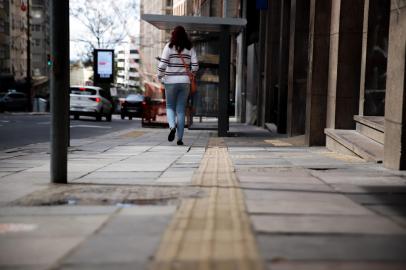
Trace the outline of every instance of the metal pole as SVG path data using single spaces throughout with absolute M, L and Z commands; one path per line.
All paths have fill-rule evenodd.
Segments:
M 52 61 L 51 84 L 51 147 L 51 182 L 56 183 L 67 183 L 67 157 L 68 135 L 68 130 L 69 114 L 68 110 L 69 98 L 69 0 L 50 0 L 51 29 L 51 57 Z

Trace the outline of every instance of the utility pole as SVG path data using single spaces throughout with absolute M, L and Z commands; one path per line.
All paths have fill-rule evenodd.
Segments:
M 51 157 L 51 182 L 67 184 L 67 159 L 69 123 L 69 0 L 50 0 L 51 34 L 51 92 Z

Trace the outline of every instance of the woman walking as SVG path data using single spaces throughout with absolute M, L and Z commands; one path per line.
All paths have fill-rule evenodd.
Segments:
M 198 69 L 198 62 L 195 50 L 192 48 L 192 44 L 185 30 L 182 26 L 176 26 L 172 32 L 170 41 L 163 50 L 158 67 L 158 77 L 160 81 L 164 83 L 165 88 L 167 117 L 170 130 L 168 137 L 168 141 L 173 141 L 177 132 L 177 145 L 183 145 L 183 137 L 185 121 L 185 112 L 186 104 L 190 89 L 190 72 L 195 73 Z

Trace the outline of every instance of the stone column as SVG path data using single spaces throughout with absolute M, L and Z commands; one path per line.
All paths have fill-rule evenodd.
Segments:
M 305 141 L 308 146 L 321 145 L 325 145 L 325 137 L 324 130 L 326 126 L 327 100 L 328 78 L 330 39 L 330 29 L 332 0 L 311 0 L 310 4 L 309 51 L 308 73 L 307 86 Z
M 332 17 L 330 30 L 331 34 L 330 39 L 330 52 L 329 75 L 328 91 L 327 114 L 327 122 L 326 126 L 329 128 L 342 129 L 354 129 L 355 127 L 353 116 L 358 113 L 361 63 L 362 43 L 362 33 L 364 9 L 364 0 L 340 0 L 332 1 Z
M 282 0 L 281 3 L 280 31 L 279 48 L 278 71 L 278 104 L 277 125 L 277 129 L 278 133 L 286 133 L 287 109 L 287 91 L 289 56 L 289 47 L 290 13 L 290 0 Z
M 272 13 L 268 17 L 267 34 L 267 38 L 266 57 L 267 61 L 265 67 L 266 87 L 269 92 L 269 102 L 266 108 L 267 112 L 269 115 L 269 122 L 273 123 L 277 123 L 278 94 L 277 90 L 277 86 L 279 79 L 278 65 L 279 57 L 280 36 L 281 8 L 281 0 L 273 0 L 270 4 L 270 9 L 268 12 Z
M 359 115 L 364 115 L 364 111 L 365 91 L 365 86 L 366 64 L 367 50 L 368 32 L 369 4 L 370 0 L 365 0 L 364 9 L 363 31 L 362 38 L 362 47 L 361 68 L 360 87 L 359 108 Z
M 287 115 L 287 134 L 290 136 L 300 135 L 305 133 L 306 96 L 306 86 L 308 67 L 308 52 L 309 30 L 309 10 L 310 0 L 291 0 L 290 27 L 289 65 L 288 82 Z
M 387 72 L 386 96 L 385 105 L 385 132 L 384 155 L 384 166 L 393 169 L 403 170 L 406 169 L 406 106 L 405 102 L 406 96 L 405 84 L 406 76 L 405 70 L 406 46 L 406 1 L 392 0 L 391 7 L 389 34 L 389 40 Z

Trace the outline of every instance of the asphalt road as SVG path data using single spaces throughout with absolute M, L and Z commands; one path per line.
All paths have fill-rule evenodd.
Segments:
M 16 114 L 6 114 L 0 113 L 0 150 L 24 146 L 25 145 L 34 143 L 47 142 L 50 140 L 50 122 L 51 118 L 50 114 L 42 115 Z M 81 117 L 80 120 L 74 120 L 71 117 L 71 139 L 78 139 L 101 135 L 125 129 L 141 127 L 141 122 L 139 118 L 136 118 L 130 121 L 128 118 L 122 121 L 118 115 L 114 115 L 112 122 L 107 122 L 104 117 L 101 122 L 97 122 L 94 118 Z

